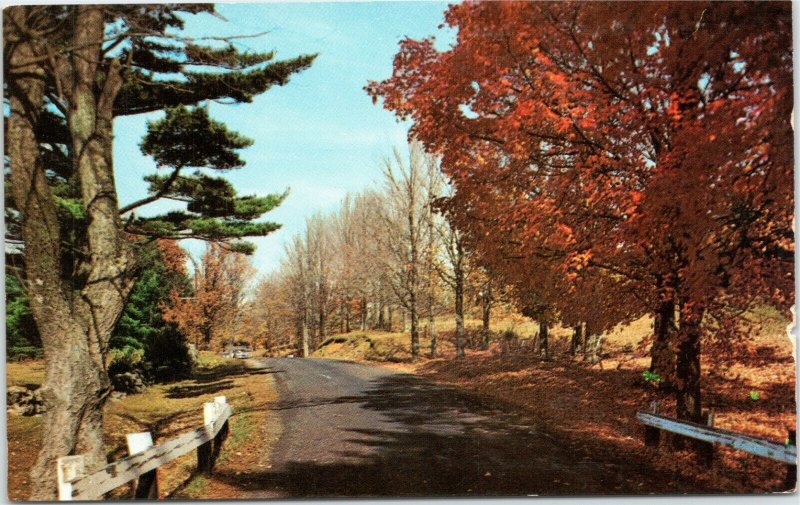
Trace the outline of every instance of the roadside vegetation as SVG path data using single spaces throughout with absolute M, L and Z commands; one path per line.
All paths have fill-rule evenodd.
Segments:
M 255 432 L 268 425 L 273 432 L 278 429 L 267 414 L 266 406 L 275 399 L 274 382 L 268 371 L 240 360 L 226 359 L 204 352 L 199 355 L 199 364 L 190 378 L 174 382 L 153 384 L 143 392 L 115 398 L 106 406 L 105 451 L 111 461 L 127 455 L 125 434 L 146 431 L 151 433 L 156 444 L 198 427 L 203 423 L 202 405 L 223 394 L 234 408 L 229 436 L 225 443 L 216 467 L 224 471 L 233 461 L 243 465 L 243 460 L 253 462 L 257 466 L 266 457 L 271 439 Z M 14 501 L 26 499 L 30 491 L 30 472 L 36 453 L 30 450 L 41 442 L 42 416 L 24 416 L 10 412 L 7 417 L 9 452 L 9 498 Z M 206 497 L 204 483 L 209 479 L 195 474 L 196 454 L 191 452 L 159 468 L 159 489 L 161 497 Z M 8 364 L 7 379 L 9 384 L 39 385 L 43 379 L 43 364 L 40 360 Z M 111 497 L 126 498 L 131 491 L 127 485 L 113 492 Z

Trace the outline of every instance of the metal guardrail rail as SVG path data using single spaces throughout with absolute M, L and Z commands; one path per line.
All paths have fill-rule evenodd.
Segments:
M 722 429 L 711 427 L 696 423 L 678 420 L 656 414 L 644 412 L 638 412 L 636 416 L 641 423 L 662 430 L 703 441 L 719 444 L 749 453 L 791 465 L 797 465 L 797 447 Z

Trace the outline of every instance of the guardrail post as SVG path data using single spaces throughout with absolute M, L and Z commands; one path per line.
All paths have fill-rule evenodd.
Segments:
M 212 472 L 213 466 L 213 447 L 214 441 L 213 439 L 208 442 L 197 447 L 197 468 L 200 473 L 209 474 Z M 203 406 L 205 428 L 209 430 L 213 430 L 213 423 L 216 417 L 216 405 L 212 402 L 206 402 Z
M 714 450 L 714 444 L 711 442 L 699 442 L 698 451 L 698 455 L 701 462 L 705 467 L 709 468 L 713 466 Z M 706 425 L 711 428 L 714 428 L 715 416 L 713 410 L 710 410 L 703 413 L 703 418 Z
M 785 480 L 786 487 L 788 491 L 794 490 L 797 484 L 797 465 L 796 464 L 792 465 L 787 465 L 787 472 Z M 787 441 L 787 445 L 796 446 L 796 430 L 789 430 Z
M 228 429 L 227 419 L 215 437 L 205 444 L 199 446 L 197 450 L 198 471 L 205 474 L 211 474 L 217 457 L 221 449 L 222 443 L 227 435 Z M 213 402 L 208 402 L 204 404 L 204 424 L 207 429 L 213 429 L 216 421 L 227 405 L 225 396 L 217 396 Z
M 140 475 L 134 486 L 134 499 L 157 500 L 159 496 L 158 489 L 157 469 Z M 153 446 L 153 442 L 151 433 L 147 432 L 127 434 L 126 436 L 128 451 L 130 456 L 140 453 Z
M 76 455 L 74 456 L 68 456 L 57 458 L 58 497 L 59 501 L 72 501 L 72 482 L 85 474 L 84 455 Z
M 229 422 L 227 419 L 220 429 L 213 441 L 212 468 L 213 470 L 213 465 L 218 457 L 225 439 L 227 438 L 229 430 Z M 217 410 L 217 416 L 221 415 L 223 411 L 227 406 L 226 396 L 217 396 L 214 400 Z
M 661 431 L 657 428 L 645 425 L 644 440 L 645 446 L 652 447 L 658 447 L 660 440 L 660 435 Z M 659 403 L 657 400 L 653 400 L 650 405 L 649 413 L 657 415 L 659 408 Z

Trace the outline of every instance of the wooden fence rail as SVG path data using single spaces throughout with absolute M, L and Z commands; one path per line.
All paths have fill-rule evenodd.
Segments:
M 149 433 L 128 434 L 128 444 L 129 456 L 109 464 L 99 471 L 86 475 L 84 469 L 84 455 L 61 457 L 57 461 L 58 495 L 60 501 L 101 499 L 105 493 L 134 480 L 139 479 L 134 496 L 138 498 L 158 499 L 157 480 L 155 472 L 158 467 L 195 449 L 198 449 L 198 470 L 206 473 L 210 473 L 228 430 L 228 419 L 233 413 L 224 396 L 219 396 L 214 402 L 204 403 L 204 426 L 157 445 L 152 445 L 152 438 Z

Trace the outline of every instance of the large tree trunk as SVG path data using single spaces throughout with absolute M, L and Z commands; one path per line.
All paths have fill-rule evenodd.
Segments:
M 701 376 L 700 349 L 701 323 L 704 310 L 698 307 L 691 307 L 683 301 L 680 316 L 680 326 L 677 337 L 677 359 L 674 386 L 676 394 L 676 413 L 678 419 L 687 420 L 695 422 L 702 422 L 701 403 Z
M 104 83 L 97 78 L 104 24 L 102 10 L 95 6 L 79 6 L 74 21 L 74 51 L 71 57 L 72 78 L 67 115 L 76 173 L 87 218 L 87 259 L 80 269 L 82 276 L 66 285 L 61 277 L 61 240 L 55 206 L 38 153 L 38 143 L 34 133 L 39 111 L 43 105 L 44 69 L 31 65 L 15 68 L 15 63 L 29 60 L 42 53 L 34 41 L 16 43 L 9 56 L 8 84 L 10 112 L 6 137 L 14 199 L 20 211 L 26 270 L 32 302 L 31 309 L 41 334 L 45 358 L 45 380 L 41 391 L 47 412 L 43 418 L 43 442 L 31 474 L 32 500 L 52 500 L 56 495 L 55 462 L 58 457 L 73 454 L 85 454 L 87 471 L 94 471 L 106 463 L 103 442 L 103 408 L 111 390 L 105 366 L 105 356 L 110 335 L 120 316 L 132 284 L 128 275 L 128 251 L 121 231 L 112 165 L 112 105 L 121 84 L 118 62 L 104 70 Z M 19 28 L 26 25 L 27 7 L 18 7 L 6 11 Z
M 671 299 L 661 303 L 658 308 L 654 316 L 654 340 L 651 349 L 651 362 L 649 371 L 658 375 L 660 379 L 659 387 L 665 390 L 670 389 L 675 375 L 676 358 L 674 350 L 669 346 L 675 334 L 675 302 Z

